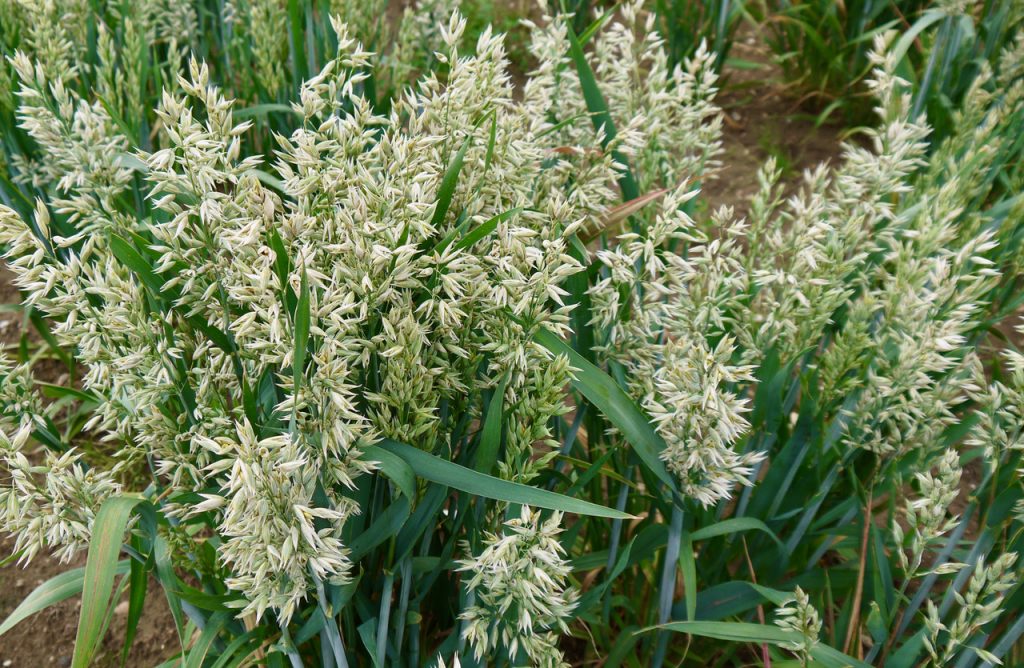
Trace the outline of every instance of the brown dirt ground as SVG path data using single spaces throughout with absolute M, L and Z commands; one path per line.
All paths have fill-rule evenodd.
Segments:
M 839 155 L 841 126 L 830 124 L 816 126 L 800 108 L 796 96 L 783 84 L 781 69 L 772 62 L 772 55 L 757 27 L 745 23 L 738 32 L 730 56 L 760 65 L 757 69 L 739 69 L 726 66 L 723 71 L 723 88 L 717 99 L 725 114 L 723 152 L 719 159 L 723 166 L 715 179 L 703 185 L 703 192 L 712 209 L 725 204 L 736 207 L 738 216 L 746 213 L 749 200 L 758 191 L 757 172 L 768 157 L 774 156 L 783 172 L 782 179 L 792 187 L 799 183 L 802 171 L 825 161 L 835 165 Z
M 0 665 L 13 668 L 62 667 L 71 665 L 80 604 L 79 597 L 74 597 L 47 609 L 24 621 L 0 638 Z M 151 579 L 147 591 L 146 607 L 125 665 L 129 667 L 147 667 L 156 666 L 180 650 L 172 620 L 158 583 Z M 47 580 L 73 567 L 84 566 L 85 558 L 83 553 L 69 564 L 61 564 L 55 559 L 41 554 L 24 569 L 16 564 L 8 564 L 0 572 L 0 618 L 6 618 L 33 589 Z M 102 668 L 113 668 L 120 665 L 128 606 L 126 597 L 115 608 L 110 629 L 92 665 Z M 13 548 L 13 541 L 5 541 L 0 550 L 5 557 Z

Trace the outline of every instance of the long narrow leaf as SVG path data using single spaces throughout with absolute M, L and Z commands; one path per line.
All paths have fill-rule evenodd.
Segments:
M 503 405 L 506 383 L 506 379 L 502 379 L 492 396 L 484 422 L 479 446 L 476 455 L 475 467 L 477 471 L 490 475 L 496 462 L 501 443 L 501 439 L 503 416 Z
M 303 373 L 310 332 L 310 301 L 308 281 L 305 269 L 303 270 L 300 287 L 300 292 L 294 318 L 294 331 L 295 345 L 293 363 L 294 392 L 298 392 Z
M 415 499 L 416 487 L 415 476 L 411 468 L 401 458 L 386 450 L 380 449 L 374 449 L 371 457 L 364 455 L 363 459 L 375 462 L 378 466 L 378 470 L 393 482 L 402 494 L 411 499 Z
M 126 627 L 122 649 L 121 665 L 125 667 L 132 644 L 134 640 L 143 611 L 148 585 L 148 573 L 146 569 L 146 564 L 138 560 L 132 559 L 129 580 L 129 608 L 126 623 Z M 137 551 L 139 548 L 139 540 L 136 536 L 133 540 L 133 546 Z
M 775 626 L 738 622 L 698 622 L 675 622 L 644 629 L 638 633 L 661 629 L 722 640 L 737 642 L 766 643 L 782 646 L 802 641 L 802 635 Z M 823 644 L 819 643 L 810 650 L 812 657 L 826 668 L 870 668 L 869 665 Z
M 130 243 L 118 236 L 113 235 L 110 240 L 110 249 L 112 254 L 123 264 L 134 273 L 153 296 L 159 298 L 163 288 L 164 281 L 155 273 L 150 265 Z
M 449 164 L 438 188 L 437 200 L 431 221 L 433 227 L 438 228 L 444 220 L 452 201 L 464 160 L 472 139 L 472 135 L 466 137 L 462 145 Z
M 401 457 L 419 477 L 477 496 L 535 507 L 598 517 L 632 519 L 630 515 L 595 504 L 561 495 L 553 492 L 495 478 L 440 458 L 406 444 L 385 439 L 367 450 L 370 457 L 378 447 L 387 450 Z
M 495 215 L 457 241 L 455 245 L 455 249 L 462 250 L 472 247 L 476 243 L 494 231 L 499 223 L 523 211 L 525 207 L 516 207 Z
M 569 54 L 576 68 L 582 91 L 595 128 L 604 133 L 603 146 L 607 147 L 618 135 L 606 102 L 601 92 L 591 67 L 584 54 L 582 46 L 571 27 L 567 26 L 567 35 L 570 43 Z M 640 196 L 639 188 L 633 175 L 630 170 L 628 159 L 617 150 L 611 153 L 623 171 L 619 181 L 624 201 L 634 200 Z
M 82 604 L 72 663 L 73 668 L 87 668 L 100 642 L 105 619 L 113 590 L 114 581 L 118 566 L 117 556 L 120 552 L 128 522 L 136 506 L 145 501 L 140 497 L 117 496 L 107 499 L 101 507 L 94 521 L 85 570 L 85 579 Z
M 705 540 L 709 538 L 752 530 L 760 531 L 768 535 L 778 546 L 783 547 L 782 542 L 771 529 L 760 520 L 748 517 L 727 519 L 702 528 L 692 533 L 691 537 L 693 541 Z
M 225 613 L 216 613 L 210 619 L 207 625 L 189 650 L 185 662 L 184 668 L 202 668 L 218 635 L 230 619 L 229 615 Z

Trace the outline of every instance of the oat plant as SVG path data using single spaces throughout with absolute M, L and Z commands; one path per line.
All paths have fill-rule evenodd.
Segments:
M 485 30 L 471 43 L 460 13 L 407 12 L 401 22 L 437 40 L 428 58 L 367 47 L 392 27 L 323 2 L 262 2 L 194 12 L 195 42 L 160 26 L 197 5 L 169 2 L 141 45 L 162 64 L 144 67 L 136 89 L 123 48 L 128 19 L 83 4 L 83 41 L 64 6 L 8 4 L 8 12 L 52 11 L 11 38 L 0 247 L 36 325 L 73 372 L 66 387 L 39 383 L 24 349 L 0 356 L 0 517 L 22 563 L 49 551 L 65 561 L 86 553 L 86 564 L 40 586 L 0 626 L 0 635 L 57 600 L 83 594 L 73 665 L 86 666 L 99 650 L 113 606 L 128 596 L 126 652 L 144 613 L 149 575 L 156 577 L 174 619 L 179 645 L 167 665 L 475 666 L 663 665 L 986 666 L 1013 662 L 1021 638 L 1022 447 L 1024 364 L 1009 327 L 1021 302 L 1023 42 L 1016 38 L 977 72 L 940 136 L 934 136 L 902 71 L 899 34 L 879 34 L 867 52 L 877 124 L 788 191 L 771 160 L 759 172 L 760 190 L 745 207 L 710 207 L 699 193 L 722 159 L 715 54 L 706 44 L 676 65 L 652 15 L 635 1 L 575 32 L 573 16 L 548 6 L 526 26 L 534 69 L 514 84 L 501 35 Z

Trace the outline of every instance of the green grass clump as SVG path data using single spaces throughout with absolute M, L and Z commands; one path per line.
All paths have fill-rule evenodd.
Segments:
M 872 122 L 872 97 L 865 83 L 872 69 L 868 56 L 872 39 L 886 30 L 898 29 L 904 37 L 895 48 L 900 63 L 899 74 L 914 86 L 913 115 L 926 112 L 933 129 L 941 138 L 952 132 L 951 119 L 972 82 L 984 67 L 998 67 L 996 60 L 1004 47 L 1011 44 L 1023 15 L 1019 4 L 1008 0 L 986 0 L 982 2 L 922 2 L 915 0 L 840 3 L 771 1 L 764 4 L 764 19 L 770 46 L 782 66 L 786 78 L 796 86 L 804 101 L 823 119 L 838 113 L 850 124 Z

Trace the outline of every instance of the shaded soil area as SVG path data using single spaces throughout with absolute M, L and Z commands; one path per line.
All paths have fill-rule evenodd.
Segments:
M 739 216 L 745 214 L 750 199 L 758 190 L 757 173 L 768 157 L 774 157 L 782 173 L 782 179 L 793 188 L 799 184 L 802 172 L 823 162 L 836 165 L 840 154 L 840 137 L 843 127 L 832 124 L 817 125 L 801 110 L 795 93 L 784 85 L 780 68 L 775 64 L 758 26 L 744 24 L 738 32 L 730 56 L 757 66 L 741 68 L 725 66 L 722 73 L 723 89 L 717 97 L 724 114 L 722 166 L 716 178 L 703 185 L 703 192 L 712 208 L 727 205 L 735 207 Z

